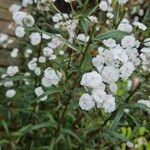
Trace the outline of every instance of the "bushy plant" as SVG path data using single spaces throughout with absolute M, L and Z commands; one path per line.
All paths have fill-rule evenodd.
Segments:
M 1 95 L 0 106 L 1 132 L 0 130 L 0 145 L 2 149 L 31 149 L 42 150 L 58 149 L 62 150 L 79 149 L 83 150 L 110 149 L 115 149 L 138 148 L 143 145 L 150 150 L 150 145 L 149 141 L 150 135 L 150 121 L 149 117 L 150 109 L 149 91 L 150 77 L 150 43 L 149 12 L 150 10 L 148 1 L 108 0 L 66 0 L 62 1 L 56 0 L 23 0 L 21 5 L 17 4 L 13 4 L 9 9 L 12 13 L 12 17 L 15 23 L 15 28 L 14 32 L 16 37 L 12 38 L 14 43 L 18 43 L 18 47 L 13 49 L 9 55 L 17 60 L 17 65 L 11 65 L 6 68 L 1 68 L 0 95 Z M 6 46 L 9 40 L 6 34 L 0 34 L 0 43 Z

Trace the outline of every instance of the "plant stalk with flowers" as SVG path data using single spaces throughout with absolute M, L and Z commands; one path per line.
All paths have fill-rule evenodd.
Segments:
M 14 4 L 8 9 L 12 14 L 13 21 L 15 22 L 15 37 L 11 40 L 20 44 L 11 51 L 10 56 L 18 61 L 18 65 L 11 65 L 0 70 L 1 74 L 0 88 L 3 99 L 0 103 L 2 117 L 1 121 L 2 129 L 2 137 L 0 141 L 1 148 L 8 149 L 81 149 L 117 149 L 136 148 L 141 145 L 148 146 L 149 130 L 149 118 L 147 117 L 150 111 L 150 101 L 148 97 L 150 78 L 150 60 L 150 51 L 149 22 L 147 18 L 149 7 L 145 6 L 142 2 L 125 0 L 87 0 L 66 0 L 62 1 L 56 0 L 22 0 L 22 4 Z M 0 42 L 3 46 L 8 39 L 6 35 L 0 34 Z M 147 10 L 144 14 L 143 6 Z M 140 6 L 140 12 L 136 11 Z M 126 134 L 130 129 L 130 135 Z M 139 13 L 139 18 L 135 13 Z M 140 136 L 144 136 L 142 140 Z

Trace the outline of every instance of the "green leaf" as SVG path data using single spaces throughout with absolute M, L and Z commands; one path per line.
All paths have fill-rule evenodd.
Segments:
M 81 143 L 82 141 L 79 136 L 76 135 L 72 130 L 66 129 L 62 129 L 62 132 L 65 134 L 71 135 L 72 136 L 76 139 Z
M 144 111 L 148 111 L 148 109 L 150 108 L 146 107 L 146 105 L 138 103 L 132 103 L 134 104 L 130 104 L 126 106 L 130 109 L 140 109 Z
M 122 117 L 124 113 L 125 106 L 122 104 L 119 106 L 118 112 L 117 110 L 115 117 L 109 127 L 109 128 L 113 128 L 117 126 L 118 125 L 120 120 Z
M 128 33 L 121 31 L 117 30 L 114 30 L 110 31 L 106 33 L 99 35 L 93 38 L 93 41 L 102 41 L 106 39 L 112 38 L 118 41 L 120 41 L 124 36 L 128 35 Z
M 2 146 L 2 145 L 10 143 L 8 140 L 4 139 L 3 138 L 0 142 L 0 146 Z
M 128 138 L 123 136 L 117 132 L 113 130 L 108 129 L 104 129 L 104 133 L 109 134 L 107 135 L 112 136 L 117 140 L 118 139 L 123 141 L 127 141 L 126 142 L 130 140 Z
M 27 79 L 27 77 L 19 75 L 18 76 L 10 77 L 8 79 L 8 77 L 1 81 L 0 80 L 0 84 L 2 84 L 8 81 L 19 81 L 25 79 Z M 28 78 L 29 78 L 29 77 L 28 76 Z

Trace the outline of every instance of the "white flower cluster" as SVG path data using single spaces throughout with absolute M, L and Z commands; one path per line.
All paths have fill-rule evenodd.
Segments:
M 124 18 L 121 22 L 118 27 L 118 30 L 123 31 L 129 33 L 131 33 L 133 29 L 133 27 L 137 27 L 142 30 L 144 31 L 148 28 L 142 23 L 136 21 L 132 23 L 134 24 L 131 25 L 128 19 Z
M 64 31 L 67 31 L 69 34 L 69 39 L 67 39 L 71 42 L 73 42 L 73 38 L 75 37 L 75 31 L 78 24 L 78 20 L 76 19 L 72 19 L 70 18 L 69 20 L 69 16 L 66 14 L 60 15 L 62 14 L 57 13 L 59 14 L 55 14 L 52 18 L 55 23 L 56 21 L 56 24 L 54 26 L 55 28 L 60 29 Z
M 45 87 L 51 87 L 53 85 L 57 85 L 59 83 L 60 79 L 60 78 L 53 69 L 49 67 L 50 68 L 45 69 L 44 73 L 44 77 L 42 79 L 42 85 Z
M 91 96 L 88 94 L 81 96 L 79 104 L 81 108 L 85 110 L 89 110 L 95 106 L 95 104 L 97 108 L 103 108 L 105 111 L 110 113 L 114 111 L 116 106 L 115 101 L 115 97 L 112 95 L 116 94 L 117 90 L 117 86 L 116 82 L 119 80 L 128 80 L 136 68 L 136 66 L 140 65 L 140 59 L 138 51 L 139 43 L 139 42 L 135 40 L 134 36 L 129 35 L 124 37 L 121 41 L 121 45 L 116 43 L 117 42 L 113 39 L 104 40 L 103 43 L 107 48 L 100 47 L 98 48 L 98 52 L 99 54 L 95 57 L 93 58 L 92 62 L 97 71 L 93 71 L 88 73 L 83 74 L 82 78 L 81 83 L 82 86 L 86 87 L 87 92 L 89 93 L 89 89 L 88 88 L 92 89 Z

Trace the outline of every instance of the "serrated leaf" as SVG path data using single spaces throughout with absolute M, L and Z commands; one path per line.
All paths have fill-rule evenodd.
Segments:
M 106 33 L 99 35 L 93 38 L 93 41 L 102 41 L 106 39 L 112 38 L 118 41 L 120 41 L 124 36 L 128 35 L 128 33 L 121 31 L 117 30 L 114 30 L 110 31 Z

